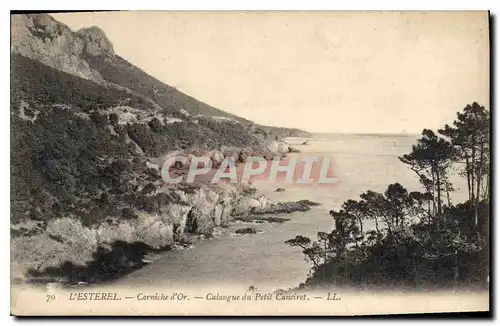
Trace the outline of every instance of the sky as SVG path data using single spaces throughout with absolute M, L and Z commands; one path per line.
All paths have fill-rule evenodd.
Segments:
M 83 27 L 98 26 L 104 31 L 113 44 L 117 54 L 162 81 L 210 105 L 262 124 L 298 128 L 313 132 L 367 133 L 420 133 L 423 128 L 437 129 L 447 123 L 452 123 L 458 111 L 475 101 L 489 109 L 489 31 L 487 12 L 229 12 L 133 12 L 53 14 L 55 18 L 75 30 Z

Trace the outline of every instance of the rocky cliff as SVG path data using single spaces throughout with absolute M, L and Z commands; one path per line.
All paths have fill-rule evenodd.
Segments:
M 139 68 L 128 62 L 115 53 L 113 44 L 99 27 L 94 26 L 87 28 L 83 28 L 75 32 L 49 15 L 45 14 L 34 14 L 30 15 L 11 15 L 11 52 L 40 62 L 48 66 L 75 76 L 89 80 L 102 85 L 108 88 L 126 92 L 147 102 L 157 109 L 169 112 L 174 115 L 179 116 L 226 118 L 240 123 L 247 127 L 253 125 L 250 121 L 210 106 L 187 95 L 149 75 Z M 283 137 L 292 136 L 302 136 L 304 132 L 296 129 L 262 126 L 258 126 L 259 131 L 262 135 Z M 218 119 L 219 122 L 228 121 Z
M 107 40 L 102 32 L 98 33 L 94 30 L 91 33 L 85 32 L 80 35 L 73 32 L 70 28 L 54 19 L 50 15 L 40 14 L 33 15 L 11 15 L 11 51 L 26 57 L 34 59 L 54 68 L 85 79 L 93 81 L 100 84 L 104 84 L 105 82 L 100 73 L 91 68 L 87 62 L 81 58 L 88 51 L 95 53 L 97 49 L 103 51 L 112 49 L 111 41 Z M 91 38 L 90 35 L 102 35 L 106 41 L 101 38 L 95 37 Z M 104 45 L 111 45 L 103 48 L 98 47 L 101 43 Z
M 186 235 L 211 235 L 216 227 L 225 225 L 235 215 L 244 214 L 258 208 L 263 211 L 266 204 L 245 190 L 246 185 L 212 186 L 206 184 L 171 186 L 165 184 L 160 176 L 161 158 L 172 152 L 190 154 L 209 153 L 219 160 L 229 156 L 241 162 L 248 156 L 256 154 L 268 157 L 286 154 L 287 145 L 275 140 L 276 135 L 247 121 L 206 105 L 164 84 L 116 55 L 111 42 L 98 27 L 90 27 L 74 32 L 48 15 L 13 15 L 12 20 L 11 74 L 11 130 L 12 260 L 33 273 L 67 264 L 84 265 L 95 260 L 95 254 L 111 253 L 117 242 L 127 244 L 140 243 L 154 249 L 161 249 L 183 240 Z

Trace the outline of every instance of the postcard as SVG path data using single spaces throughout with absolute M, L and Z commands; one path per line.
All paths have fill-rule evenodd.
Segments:
M 341 316 L 490 311 L 490 235 L 491 159 L 489 11 L 113 11 L 115 12 L 11 13 L 11 248 L 11 313 L 16 316 Z

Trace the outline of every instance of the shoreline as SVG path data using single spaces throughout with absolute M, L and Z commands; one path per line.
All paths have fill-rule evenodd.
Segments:
M 54 265 L 38 271 L 29 270 L 11 259 L 11 283 L 18 285 L 48 286 L 53 283 L 66 288 L 81 288 L 106 285 L 111 284 L 134 272 L 154 263 L 164 254 L 173 250 L 186 250 L 198 245 L 202 241 L 221 235 L 228 236 L 225 230 L 231 227 L 240 226 L 237 230 L 231 231 L 237 236 L 244 236 L 261 232 L 257 226 L 263 223 L 280 224 L 291 220 L 281 215 L 299 211 L 306 211 L 319 204 L 306 200 L 294 202 L 279 202 L 267 204 L 267 198 L 263 195 L 259 194 L 257 189 L 249 192 L 243 190 L 236 193 L 237 200 L 233 202 L 224 222 L 220 221 L 207 233 L 200 232 L 196 229 L 195 233 L 186 232 L 177 237 L 168 245 L 156 248 L 139 241 L 128 242 L 119 240 L 99 246 L 92 255 L 93 259 L 82 264 L 77 264 L 66 261 L 58 265 Z M 257 202 L 257 197 L 261 200 L 262 206 L 255 207 L 246 204 Z M 215 218 L 210 213 L 197 217 L 202 219 Z M 56 238 L 49 234 L 49 238 Z M 217 200 L 213 208 L 218 204 Z M 186 215 L 186 220 L 190 219 Z

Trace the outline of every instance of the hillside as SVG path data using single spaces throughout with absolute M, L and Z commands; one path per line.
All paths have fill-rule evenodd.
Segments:
M 215 117 L 219 122 L 236 121 L 241 123 L 246 127 L 252 125 L 251 121 L 220 110 L 181 92 L 151 76 L 138 67 L 134 66 L 115 53 L 113 45 L 101 29 L 95 26 L 81 29 L 75 32 L 49 15 L 43 14 L 11 15 L 12 33 L 12 52 L 40 62 L 53 68 L 107 87 L 111 94 L 117 90 L 129 93 L 131 97 L 138 98 L 164 113 L 178 117 L 187 117 L 200 118 Z M 259 126 L 270 138 L 284 134 L 305 133 L 294 129 Z
M 110 207 L 128 207 L 141 210 L 145 205 L 122 195 L 132 188 L 146 186 L 150 177 L 144 167 L 153 162 L 159 163 L 164 155 L 175 150 L 194 151 L 222 151 L 222 157 L 229 155 L 239 159 L 255 151 L 268 156 L 272 155 L 268 147 L 274 140 L 275 135 L 242 119 L 220 111 L 179 92 L 152 77 L 115 55 L 112 44 L 98 27 L 73 32 L 47 15 L 23 15 L 13 17 L 13 42 L 11 58 L 11 163 L 13 203 L 12 220 L 21 220 L 26 217 L 45 220 L 75 211 L 82 201 L 95 204 L 95 198 L 105 194 Z M 97 215 L 91 211 L 83 215 Z M 162 180 L 157 173 L 155 181 Z M 78 67 L 85 67 L 83 74 Z
M 182 149 L 199 149 L 212 150 L 222 146 L 262 148 L 263 138 L 249 131 L 243 133 L 239 123 L 219 123 L 210 119 L 184 120 L 157 112 L 143 99 L 115 89 L 111 89 L 84 79 L 54 69 L 34 60 L 13 53 L 11 82 L 12 162 L 13 190 L 17 197 L 28 198 L 35 203 L 47 203 L 47 198 L 36 197 L 46 195 L 52 198 L 49 202 L 63 198 L 72 206 L 82 193 L 90 197 L 103 191 L 102 181 L 106 179 L 106 164 L 134 158 L 139 162 L 160 157 L 170 151 Z M 40 181 L 36 194 L 30 191 L 36 180 Z M 21 201 L 14 201 L 14 211 L 21 205 Z M 45 212 L 46 219 L 53 215 Z M 131 167 L 131 172 L 138 172 Z
M 169 152 L 175 151 L 185 155 L 209 155 L 216 164 L 228 156 L 239 162 L 247 155 L 257 154 L 272 157 L 275 153 L 265 148 L 266 141 L 262 136 L 248 129 L 242 129 L 240 122 L 219 122 L 210 118 L 184 119 L 160 112 L 144 98 L 71 75 L 17 54 L 11 54 L 11 183 L 12 261 L 21 266 L 22 274 L 52 273 L 50 268 L 67 268 L 66 272 L 56 269 L 54 273 L 74 274 L 77 268 L 72 264 L 84 265 L 92 261 L 100 261 L 92 277 L 103 277 L 100 263 L 109 265 L 111 275 L 120 274 L 114 269 L 129 268 L 127 258 L 122 256 L 124 248 L 142 247 L 161 249 L 183 240 L 189 234 L 211 235 L 214 227 L 226 224 L 234 209 L 240 205 L 242 196 L 239 191 L 202 184 L 183 184 L 173 187 L 163 182 L 160 172 L 162 157 Z M 118 261 L 109 260 L 115 249 Z M 91 277 L 79 275 L 77 280 Z
M 248 185 L 213 185 L 205 183 L 172 185 L 163 182 L 161 168 L 166 155 L 208 155 L 216 167 L 227 157 L 242 163 L 250 154 L 269 158 L 288 154 L 289 146 L 276 140 L 282 130 L 258 125 L 205 104 L 166 85 L 116 55 L 111 42 L 99 28 L 93 27 L 74 32 L 48 15 L 18 15 L 12 17 L 10 122 L 11 126 L 11 260 L 22 267 L 23 275 L 36 275 L 53 272 L 74 275 L 78 266 L 97 266 L 93 276 L 75 276 L 79 279 L 102 276 L 101 263 L 114 276 L 120 268 L 130 269 L 130 262 L 123 252 L 139 246 L 159 250 L 184 241 L 190 235 L 212 235 L 214 227 L 226 225 L 234 214 L 242 214 L 255 207 L 255 192 L 247 191 Z M 181 167 L 171 169 L 170 173 L 185 174 Z M 252 208 L 246 203 L 251 200 Z
M 278 138 L 295 137 L 310 137 L 313 135 L 312 134 L 306 131 L 300 129 L 294 128 L 285 128 L 281 127 L 269 126 L 259 125 L 259 127 L 265 130 L 269 133 L 276 135 Z
M 88 55 L 84 58 L 89 64 L 89 66 L 100 73 L 106 81 L 128 88 L 151 99 L 162 107 L 170 111 L 174 109 L 179 110 L 195 117 L 199 115 L 208 116 L 218 116 L 231 118 L 244 123 L 250 123 L 250 121 L 225 112 L 210 106 L 187 95 L 165 84 L 153 77 L 149 75 L 139 68 L 131 64 L 117 55 Z

